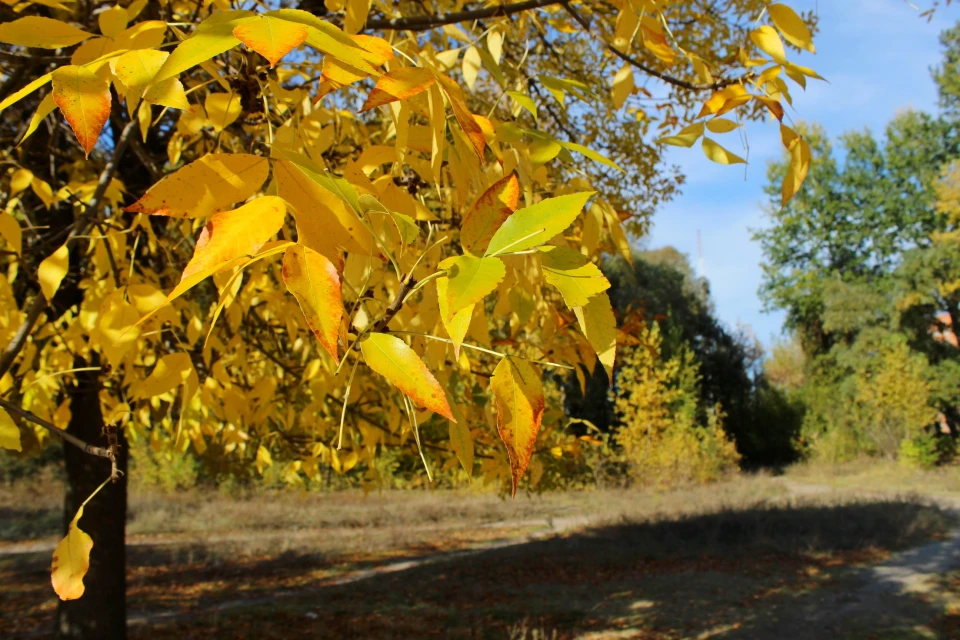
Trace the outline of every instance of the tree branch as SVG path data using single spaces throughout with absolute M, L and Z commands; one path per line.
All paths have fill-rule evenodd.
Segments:
M 709 84 L 695 84 L 666 74 L 650 67 L 608 43 L 602 37 L 598 37 L 604 47 L 618 57 L 646 74 L 659 79 L 674 86 L 692 91 L 715 91 L 739 82 L 741 79 L 722 79 Z M 591 27 L 588 21 L 575 9 L 571 6 L 569 0 L 561 0 L 560 3 L 576 22 L 578 22 L 588 35 L 592 35 Z
M 8 412 L 18 416 L 23 419 L 43 427 L 56 434 L 68 443 L 77 447 L 86 453 L 115 461 L 115 454 L 110 450 L 91 445 L 67 432 L 44 420 L 31 412 L 25 410 L 14 404 L 0 398 L 0 408 L 4 409 Z
M 563 4 L 562 0 L 526 0 L 518 3 L 496 5 L 482 8 L 451 13 L 368 21 L 365 26 L 365 30 L 400 30 L 423 31 L 446 25 L 472 21 L 487 18 L 505 16 L 533 9 L 554 5 Z

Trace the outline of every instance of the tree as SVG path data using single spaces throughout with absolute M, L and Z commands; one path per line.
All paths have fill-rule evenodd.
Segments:
M 746 120 L 782 115 L 788 79 L 802 86 L 816 72 L 789 62 L 784 45 L 812 50 L 813 18 L 761 0 L 671 4 L 652 0 L 622 4 L 534 0 L 485 7 L 442 2 L 431 15 L 420 3 L 310 2 L 253 12 L 223 0 L 27 3 L 0 8 L 4 81 L 0 88 L 6 196 L 0 231 L 5 240 L 0 371 L 0 442 L 6 448 L 38 451 L 55 433 L 69 443 L 65 537 L 54 558 L 53 583 L 62 599 L 57 632 L 64 637 L 122 637 L 126 441 L 220 456 L 226 470 L 275 468 L 292 485 L 325 469 L 363 471 L 366 482 L 377 483 L 375 458 L 386 446 L 416 450 L 429 478 L 436 465 L 457 465 L 515 492 L 529 466 L 532 483 L 539 476 L 536 450 L 569 440 L 542 384 L 540 368 L 613 367 L 617 336 L 605 280 L 595 263 L 600 253 L 624 249 L 627 230 L 640 231 L 653 206 L 675 194 L 680 176 L 663 164 L 660 145 L 701 143 L 706 156 L 725 165 L 743 161 L 712 138 L 739 126 L 723 115 L 734 112 Z M 783 193 L 786 200 L 798 189 L 810 157 L 802 137 L 781 127 L 796 161 Z M 685 125 L 674 137 L 650 139 Z

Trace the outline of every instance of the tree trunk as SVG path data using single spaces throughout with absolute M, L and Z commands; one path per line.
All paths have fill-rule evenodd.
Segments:
M 125 568 L 125 530 L 127 495 L 126 475 L 114 483 L 109 483 L 86 506 L 78 525 L 93 539 L 89 571 L 84 579 L 85 591 L 81 598 L 71 601 L 60 601 L 56 616 L 56 634 L 58 638 L 123 640 L 126 636 Z M 107 447 L 107 442 L 103 432 L 104 420 L 98 396 L 99 371 L 77 372 L 77 385 L 69 390 L 71 415 L 68 431 L 89 443 Z M 77 448 L 65 445 L 67 483 L 64 508 L 64 527 L 65 531 L 81 504 L 109 475 L 110 461 L 83 452 Z M 125 441 L 121 430 L 118 434 L 120 449 L 118 468 L 125 474 L 127 469 Z

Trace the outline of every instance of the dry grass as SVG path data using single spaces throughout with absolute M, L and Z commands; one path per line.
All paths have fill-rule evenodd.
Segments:
M 944 535 L 951 523 L 945 513 L 916 499 L 864 499 L 845 493 L 792 498 L 778 478 L 744 475 L 720 484 L 665 493 L 617 490 L 524 496 L 509 501 L 487 493 L 411 491 L 377 495 L 280 492 L 234 495 L 198 490 L 176 494 L 138 493 L 131 496 L 128 582 L 131 614 L 181 611 L 196 612 L 182 620 L 136 625 L 131 635 L 144 638 L 432 637 L 521 638 L 692 638 L 708 633 L 725 638 L 774 637 L 756 633 L 780 624 L 791 607 L 816 599 L 841 597 L 855 580 L 849 566 L 879 561 L 891 551 Z M 47 571 L 49 551 L 0 558 L 0 631 L 28 632 L 46 628 L 54 607 Z M 59 488 L 47 482 L 0 492 L 0 517 L 7 546 L 36 537 L 55 539 L 60 515 Z M 433 559 L 410 570 L 338 586 L 333 579 L 395 559 L 427 556 Z M 515 546 L 451 557 L 442 553 L 480 547 L 511 541 Z M 247 604 L 221 613 L 205 613 L 212 605 L 239 600 Z M 274 600 L 279 591 L 301 594 Z M 921 607 L 917 616 L 933 615 Z
M 812 462 L 794 465 L 787 469 L 785 475 L 787 479 L 839 488 L 872 492 L 915 493 L 922 495 L 960 496 L 960 466 L 952 465 L 929 470 L 914 469 L 894 461 L 875 459 L 861 459 L 843 463 Z

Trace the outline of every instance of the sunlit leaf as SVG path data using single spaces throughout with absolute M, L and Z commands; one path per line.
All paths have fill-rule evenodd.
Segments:
M 519 201 L 519 183 L 514 173 L 494 183 L 480 196 L 464 217 L 461 227 L 460 242 L 465 252 L 480 254 L 484 252 L 496 232 L 507 218 L 515 211 Z
M 430 70 L 418 67 L 400 67 L 380 77 L 360 111 L 361 113 L 382 105 L 392 102 L 406 99 L 424 91 L 436 82 L 436 78 Z
M 547 199 L 529 207 L 517 211 L 508 217 L 495 233 L 488 246 L 485 255 L 489 256 L 509 251 L 514 252 L 534 248 L 546 242 L 566 229 L 578 216 L 586 202 L 595 193 L 591 191 L 565 195 Z
M 233 35 L 244 44 L 266 58 L 273 68 L 279 60 L 306 40 L 308 33 L 307 28 L 303 25 L 269 16 L 261 15 L 256 19 L 237 26 L 233 30 Z
M 81 597 L 86 589 L 83 580 L 90 566 L 90 553 L 93 547 L 93 541 L 90 536 L 80 529 L 78 523 L 83 514 L 84 507 L 82 505 L 69 525 L 67 534 L 60 542 L 55 549 L 51 566 L 51 579 L 54 590 L 62 600 L 75 600 Z
M 331 355 L 335 362 L 339 362 L 337 340 L 343 309 L 339 274 L 333 264 L 327 258 L 307 247 L 298 244 L 287 249 L 283 257 L 282 278 L 288 290 L 296 297 L 308 325 L 326 351 Z
M 675 135 L 662 138 L 658 140 L 661 143 L 689 148 L 704 134 L 704 123 L 699 122 L 687 126 Z
M 153 82 L 158 83 L 169 78 L 174 77 L 187 70 L 235 47 L 240 43 L 239 39 L 233 34 L 233 30 L 244 23 L 255 19 L 254 13 L 247 11 L 217 11 L 199 24 L 193 35 L 182 42 L 174 50 L 156 75 Z
M 88 33 L 59 20 L 36 16 L 26 16 L 13 21 L 0 24 L 0 42 L 19 46 L 36 48 L 55 49 L 72 46 L 94 35 Z
M 109 117 L 111 100 L 108 84 L 102 80 L 93 72 L 82 67 L 70 65 L 58 69 L 52 73 L 53 98 L 74 132 L 88 157 L 95 144 L 103 127 Z
M 41 290 L 48 302 L 52 300 L 68 270 L 69 266 L 69 250 L 66 243 L 58 248 L 55 252 L 43 260 L 40 264 L 37 271 L 37 276 L 40 283 Z
M 573 309 L 576 315 L 583 334 L 594 349 L 601 363 L 607 372 L 611 382 L 613 375 L 613 367 L 616 350 L 616 321 L 609 298 L 605 292 L 593 297 L 587 305 Z
M 492 292 L 503 279 L 506 272 L 504 264 L 500 259 L 488 257 L 480 258 L 469 255 L 464 255 L 455 258 L 447 263 L 448 274 L 447 299 L 449 313 L 454 313 L 481 300 L 487 295 Z
M 188 380 L 192 375 L 196 376 L 195 370 L 189 354 L 181 352 L 166 355 L 161 358 L 148 377 L 136 387 L 133 393 L 133 398 L 151 398 L 171 391 Z
M 720 164 L 728 164 L 747 163 L 744 159 L 729 151 L 711 139 L 704 137 L 702 143 L 702 147 L 705 154 L 709 159 Z
M 750 33 L 750 38 L 758 48 L 776 61 L 781 63 L 786 61 L 784 46 L 776 30 L 769 26 L 765 25 L 756 29 Z
M 579 252 L 566 247 L 554 246 L 540 247 L 541 267 L 545 280 L 559 290 L 566 304 L 571 308 L 586 305 L 591 297 L 609 288 L 610 284 L 598 267 Z
M 370 333 L 361 340 L 360 345 L 364 361 L 372 370 L 381 375 L 401 391 L 418 404 L 450 420 L 455 421 L 444 392 L 434 376 L 416 353 L 402 340 L 396 336 L 380 333 Z
M 796 46 L 807 50 L 812 53 L 816 53 L 810 30 L 801 18 L 787 5 L 777 3 L 768 5 L 767 9 L 774 24 L 786 40 Z
M 244 201 L 260 190 L 269 173 L 269 163 L 266 158 L 249 154 L 214 153 L 205 156 L 182 168 L 158 182 L 138 201 L 127 207 L 124 211 L 176 217 L 201 218 L 228 209 L 238 202 Z
M 537 435 L 540 429 L 545 406 L 545 401 L 540 374 L 535 368 L 525 361 L 507 357 L 502 359 L 495 369 L 490 384 L 494 397 L 497 416 L 497 430 L 507 450 L 510 464 L 512 484 L 512 494 L 515 495 L 520 481 L 530 463 Z

